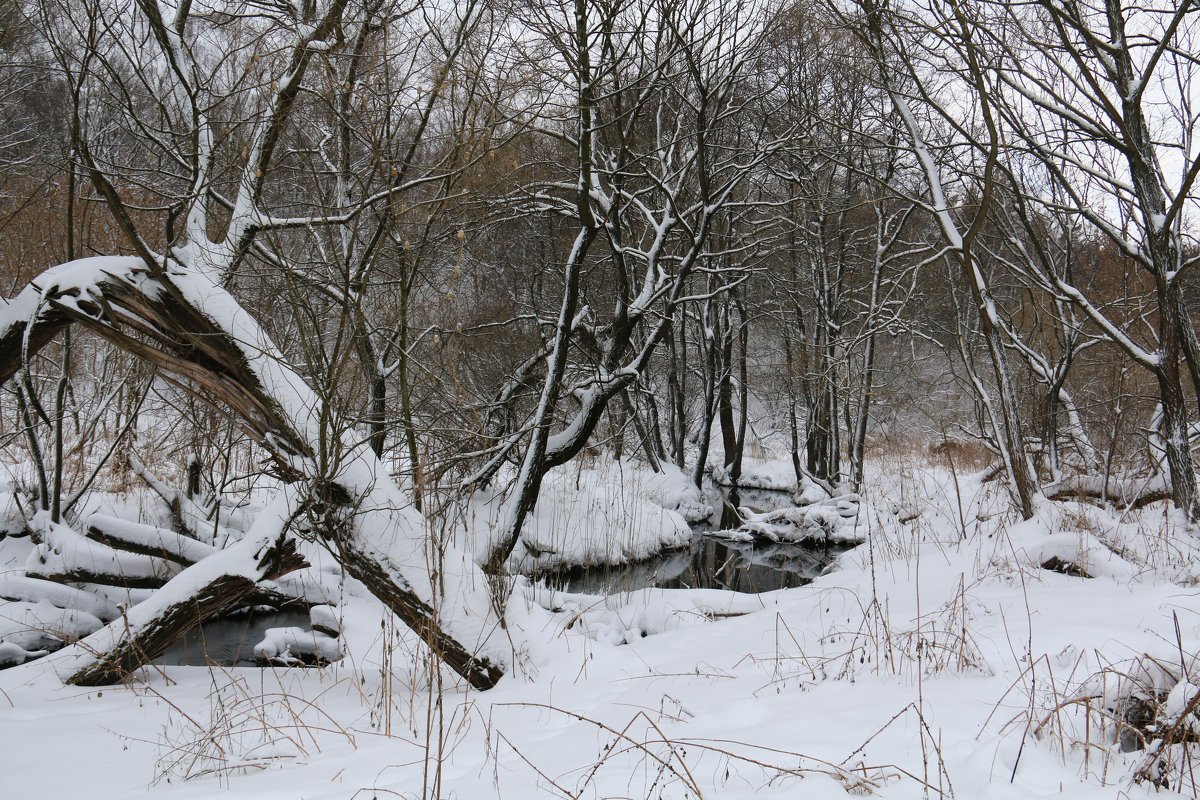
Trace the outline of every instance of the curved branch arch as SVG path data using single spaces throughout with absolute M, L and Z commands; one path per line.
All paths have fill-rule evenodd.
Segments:
M 362 437 L 344 435 L 334 442 L 322 442 L 321 403 L 308 384 L 287 364 L 269 336 L 236 299 L 202 272 L 184 269 L 166 270 L 136 257 L 96 257 L 61 264 L 37 276 L 17 297 L 0 307 L 0 384 L 12 378 L 27 360 L 70 324 L 80 325 L 121 349 L 161 368 L 171 380 L 213 406 L 229 409 L 239 424 L 271 454 L 284 479 L 306 481 L 321 490 L 311 494 L 336 502 L 346 513 L 347 524 L 327 543 L 346 569 L 427 642 L 445 663 L 478 689 L 489 689 L 501 677 L 507 658 L 495 641 L 500 622 L 490 596 L 491 585 L 469 554 L 440 541 L 435 555 L 422 517 L 415 513 Z M 338 453 L 331 474 L 324 474 L 312 456 L 323 448 Z

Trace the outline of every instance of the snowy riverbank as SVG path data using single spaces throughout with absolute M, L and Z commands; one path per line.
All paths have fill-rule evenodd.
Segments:
M 1129 784 L 1146 751 L 1121 752 L 1119 719 L 1137 694 L 1164 700 L 1162 724 L 1192 696 L 1185 678 L 1200 647 L 1200 600 L 1194 591 L 1200 560 L 1193 537 L 1158 506 L 1125 517 L 1073 503 L 1045 504 L 1034 521 L 1016 524 L 994 486 L 968 482 L 947 491 L 946 475 L 926 468 L 878 480 L 872 509 L 919 505 L 917 517 L 871 512 L 868 543 L 840 557 L 839 568 L 809 586 L 756 596 L 723 592 L 645 590 L 617 597 L 565 595 L 519 582 L 510 603 L 509 622 L 518 668 L 488 693 L 467 692 L 448 677 L 440 703 L 432 705 L 427 656 L 408 631 L 385 618 L 378 603 L 349 582 L 342 596 L 344 661 L 322 670 L 168 667 L 143 670 L 131 686 L 84 690 L 40 679 L 36 665 L 0 673 L 0 737 L 39 744 L 0 750 L 5 787 L 11 794 L 118 798 L 153 786 L 164 797 L 207 797 L 227 786 L 232 796 L 257 798 L 659 796 L 838 798 L 864 790 L 885 798 L 936 796 L 1015 798 L 1050 795 L 1080 798 L 1154 795 L 1152 788 Z M 1044 563 L 1078 566 L 1075 575 L 1043 568 Z

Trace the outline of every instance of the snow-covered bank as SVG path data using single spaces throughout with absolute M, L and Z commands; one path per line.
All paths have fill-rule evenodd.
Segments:
M 1130 779 L 1148 758 L 1146 750 L 1121 751 L 1132 724 L 1119 723 L 1139 694 L 1164 725 L 1191 725 L 1189 676 L 1200 648 L 1200 596 L 1195 591 L 1195 537 L 1159 505 L 1124 516 L 1077 504 L 1045 503 L 1033 522 L 1017 523 L 995 485 L 951 484 L 943 471 L 876 474 L 863 517 L 868 543 L 840 557 L 838 569 L 803 588 L 750 596 L 724 592 L 646 590 L 622 596 L 566 595 L 520 581 L 508 606 L 515 669 L 488 693 L 466 692 L 449 681 L 440 703 L 433 703 L 426 651 L 350 581 L 341 603 L 345 660 L 322 670 L 163 668 L 143 671 L 138 685 L 87 691 L 28 680 L 31 673 L 0 672 L 0 741 L 54 742 L 54 747 L 0 748 L 5 787 L 15 796 L 86 794 L 103 800 L 141 791 L 150 784 L 165 797 L 208 797 L 227 786 L 231 796 L 263 798 L 441 797 L 838 798 L 866 793 L 885 798 L 1152 797 L 1156 790 Z M 1042 567 L 1051 555 L 1079 565 L 1095 578 L 1077 577 Z M 1174 787 L 1181 745 L 1162 754 Z M 920 514 L 904 523 L 891 507 L 919 507 Z
M 798 493 L 790 463 L 781 460 L 747 461 L 749 474 L 759 476 L 747 484 L 738 485 L 770 497 L 768 510 L 740 507 L 731 529 L 722 529 L 718 507 L 723 501 L 718 489 L 710 486 L 707 494 L 699 490 L 678 468 L 667 464 L 657 473 L 638 461 L 596 462 L 585 467 L 572 465 L 548 474 L 535 509 L 524 525 L 522 537 L 510 561 L 511 571 L 530 575 L 564 567 L 625 564 L 652 558 L 666 551 L 686 546 L 694 535 L 688 524 L 704 523 L 717 535 L 734 540 L 827 544 L 859 543 L 866 533 L 859 525 L 861 497 L 853 493 L 833 497 L 807 481 Z M 477 552 L 486 552 L 486 544 L 504 510 L 504 494 L 481 491 L 472 497 L 465 510 L 451 516 L 451 525 L 461 512 Z M 713 476 L 718 486 L 726 486 L 718 469 Z
M 521 539 L 510 560 L 510 570 L 527 574 L 567 565 L 619 564 L 646 559 L 663 551 L 684 546 L 692 539 L 689 524 L 712 516 L 713 507 L 705 503 L 699 490 L 676 468 L 666 464 L 658 474 L 639 462 L 609 460 L 582 467 L 571 464 L 547 475 L 536 506 L 523 526 Z M 503 512 L 505 495 L 488 491 L 474 494 L 461 513 L 476 553 L 486 553 L 489 540 Z

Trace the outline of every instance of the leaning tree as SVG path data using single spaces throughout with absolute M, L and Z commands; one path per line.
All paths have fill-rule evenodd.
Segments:
M 155 367 L 163 378 L 229 414 L 265 453 L 286 487 L 235 547 L 209 551 L 166 533 L 96 527 L 91 537 L 172 562 L 152 597 L 56 658 L 69 681 L 113 681 L 160 651 L 187 626 L 245 603 L 269 580 L 300 566 L 294 536 L 312 536 L 473 686 L 489 688 L 509 663 L 504 617 L 507 563 L 546 473 L 583 451 L 611 403 L 648 376 L 657 347 L 671 336 L 685 308 L 739 285 L 727 272 L 755 245 L 713 239 L 713 230 L 750 210 L 751 185 L 791 134 L 760 126 L 772 78 L 755 73 L 756 55 L 771 20 L 770 3 L 559 0 L 522 8 L 508 18 L 512 48 L 528 48 L 527 68 L 566 76 L 546 87 L 505 87 L 487 103 L 477 93 L 495 81 L 473 79 L 457 60 L 470 53 L 472 69 L 483 69 L 499 22 L 490 3 L 400 5 L 381 0 L 322 0 L 301 4 L 247 4 L 246 14 L 224 3 L 134 0 L 131 9 L 97 1 L 43 18 L 49 45 L 77 94 L 72 143 L 77 166 L 123 239 L 125 254 L 69 260 L 40 274 L 0 310 L 0 381 L 8 381 L 67 327 L 80 327 Z M 372 286 L 412 279 L 412 264 L 388 272 L 381 261 L 408 257 L 404 229 L 409 202 L 422 206 L 426 229 L 445 226 L 430 219 L 499 141 L 477 121 L 537 142 L 535 163 L 514 165 L 515 180 L 534 176 L 505 199 L 522 214 L 564 219 L 575 234 L 564 255 L 557 307 L 543 344 L 500 394 L 500 406 L 535 391 L 532 412 L 512 404 L 488 419 L 501 419 L 468 486 L 492 480 L 507 462 L 518 466 L 499 530 L 485 553 L 469 553 L 431 527 L 379 460 L 386 409 L 382 353 L 397 342 L 403 360 L 405 314 L 391 331 Z M 80 545 L 80 536 L 60 521 L 39 518 L 33 528 L 48 564 Z M 381 82 L 396 74 L 421 77 L 413 86 L 380 95 Z M 416 464 L 412 414 L 402 410 L 410 459 Z M 364 386 L 371 399 L 347 411 L 345 397 Z M 384 94 L 400 105 L 364 114 Z M 510 101 L 529 105 L 522 114 L 497 109 Z
M 205 554 L 169 578 L 152 597 L 56 657 L 65 678 L 76 683 L 112 682 L 159 653 L 187 628 L 239 605 L 265 581 L 302 566 L 293 537 L 302 532 L 320 538 L 344 566 L 475 687 L 489 688 L 508 662 L 494 635 L 501 622 L 490 586 L 469 554 L 435 537 L 364 439 L 331 406 L 330 399 L 294 368 L 262 326 L 228 290 L 247 263 L 286 271 L 313 243 L 305 237 L 331 225 L 346 228 L 410 187 L 391 174 L 381 189 L 369 195 L 333 194 L 335 205 L 313 212 L 303 198 L 321 196 L 326 173 L 317 171 L 306 187 L 298 154 L 313 135 L 304 105 L 315 76 L 333 65 L 384 57 L 364 45 L 398 15 L 440 25 L 438 8 L 391 10 L 384 3 L 338 0 L 300 5 L 280 4 L 243 16 L 223 4 L 139 2 L 135 11 L 94 2 L 69 14 L 45 13 L 48 41 L 78 93 L 73 154 L 132 255 L 77 259 L 46 270 L 0 309 L 0 382 L 7 381 L 64 330 L 77 325 L 158 368 L 164 378 L 229 413 L 268 454 L 286 488 L 234 547 Z M 47 518 L 34 521 L 40 549 L 48 560 L 79 546 L 79 534 Z M 142 225 L 148 205 L 165 223 L 161 232 Z M 326 293 L 354 302 L 335 287 Z

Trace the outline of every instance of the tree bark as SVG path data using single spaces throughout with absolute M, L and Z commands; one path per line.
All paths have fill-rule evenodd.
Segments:
M 158 602 L 149 599 L 129 610 L 126 615 L 68 649 L 84 663 L 76 665 L 65 681 L 72 685 L 97 686 L 116 683 L 160 655 L 187 630 L 231 610 L 254 591 L 259 580 L 272 580 L 308 564 L 296 551 L 295 541 L 282 535 L 268 544 L 253 536 L 179 574 L 158 594 Z
M 486 635 L 497 625 L 484 576 L 463 575 L 459 587 L 470 596 L 453 598 L 474 613 L 474 618 L 461 610 L 452 616 L 458 632 L 447 629 L 438 614 L 440 581 L 430 581 L 429 541 L 421 520 L 402 508 L 405 501 L 369 448 L 351 430 L 339 441 L 320 442 L 321 448 L 338 450 L 338 473 L 323 476 L 314 455 L 321 434 L 319 401 L 302 379 L 287 366 L 268 336 L 232 297 L 203 274 L 178 269 L 168 276 L 137 258 L 99 258 L 73 262 L 47 271 L 0 311 L 0 383 L 8 380 L 21 366 L 22 341 L 43 346 L 72 320 L 125 350 L 164 369 L 172 379 L 207 403 L 227 405 L 246 432 L 270 453 L 282 478 L 307 483 L 331 504 L 352 512 L 354 523 L 341 547 L 348 571 L 365 579 L 399 618 L 415 623 L 417 632 L 474 686 L 486 689 L 500 676 L 502 654 L 470 655 L 487 646 Z M 212 576 L 215 587 L 204 591 L 206 613 L 220 614 L 255 590 L 222 574 Z M 177 621 L 185 610 L 163 608 L 159 612 Z M 135 648 L 157 648 L 161 632 Z M 114 664 L 117 670 L 132 657 L 127 648 Z M 472 563 L 463 561 L 462 572 L 479 571 Z M 214 555 L 189 569 L 211 566 Z M 405 553 L 401 561 L 389 554 L 398 548 Z

